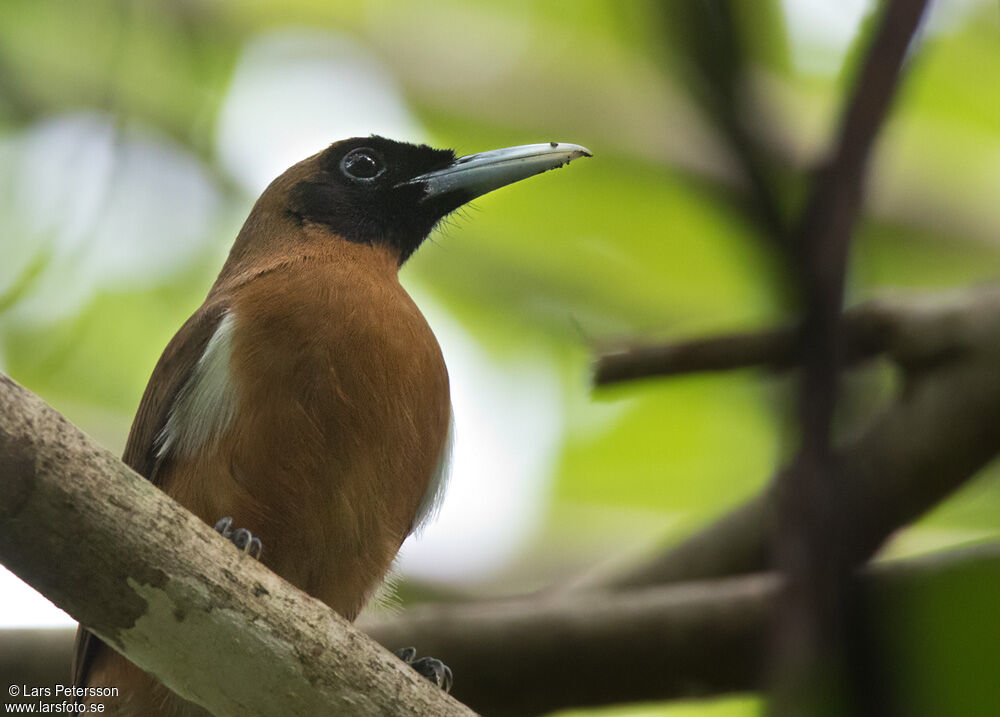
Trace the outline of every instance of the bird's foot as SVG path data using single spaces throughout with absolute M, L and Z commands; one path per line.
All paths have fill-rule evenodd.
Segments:
M 452 670 L 440 660 L 432 657 L 425 657 L 417 658 L 416 647 L 406 647 L 395 651 L 395 655 L 405 663 L 410 666 L 417 672 L 447 693 L 451 690 L 453 682 Z
M 253 536 L 249 530 L 242 528 L 232 530 L 233 517 L 223 517 L 214 526 L 215 531 L 234 544 L 240 551 L 245 553 L 255 559 L 259 559 L 262 551 L 262 543 L 260 539 Z

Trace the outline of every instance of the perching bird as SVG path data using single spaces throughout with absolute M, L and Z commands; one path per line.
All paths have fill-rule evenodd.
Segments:
M 383 579 L 404 539 L 426 518 L 441 493 L 450 432 L 449 380 L 441 351 L 424 317 L 398 281 L 398 271 L 441 219 L 476 196 L 591 154 L 578 145 L 553 143 L 513 147 L 455 159 L 454 152 L 372 137 L 344 140 L 297 164 L 273 181 L 256 202 L 206 300 L 167 345 L 144 392 L 123 456 L 124 462 L 287 580 L 353 621 Z M 204 715 L 81 628 L 74 668 L 74 684 L 118 686 L 122 703 L 105 705 L 109 714 Z M 415 666 L 440 685 L 451 680 L 439 661 L 426 658 Z M 413 650 L 400 653 L 410 663 Z

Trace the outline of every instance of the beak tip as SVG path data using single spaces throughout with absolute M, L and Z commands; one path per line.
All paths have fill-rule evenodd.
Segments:
M 550 140 L 549 145 L 552 149 L 561 149 L 572 152 L 572 154 L 569 158 L 569 160 L 576 159 L 582 157 L 593 157 L 593 153 L 585 147 L 579 145 L 568 143 L 561 143 Z

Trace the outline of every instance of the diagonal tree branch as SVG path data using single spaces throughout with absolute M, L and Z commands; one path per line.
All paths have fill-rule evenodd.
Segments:
M 182 696 L 223 717 L 314 715 L 472 715 L 470 711 L 425 680 L 328 608 L 242 554 L 198 519 L 93 442 L 40 399 L 0 373 L 0 539 L 0 561 L 59 606 L 92 629 L 110 645 Z

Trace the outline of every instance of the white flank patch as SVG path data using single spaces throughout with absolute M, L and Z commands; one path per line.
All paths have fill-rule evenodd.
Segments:
M 198 361 L 190 378 L 182 388 L 171 410 L 159 440 L 158 456 L 162 457 L 171 454 L 192 458 L 204 444 L 217 438 L 233 419 L 236 409 L 236 396 L 232 383 L 230 368 L 231 345 L 235 322 L 235 315 L 228 311 L 220 321 L 203 354 Z

